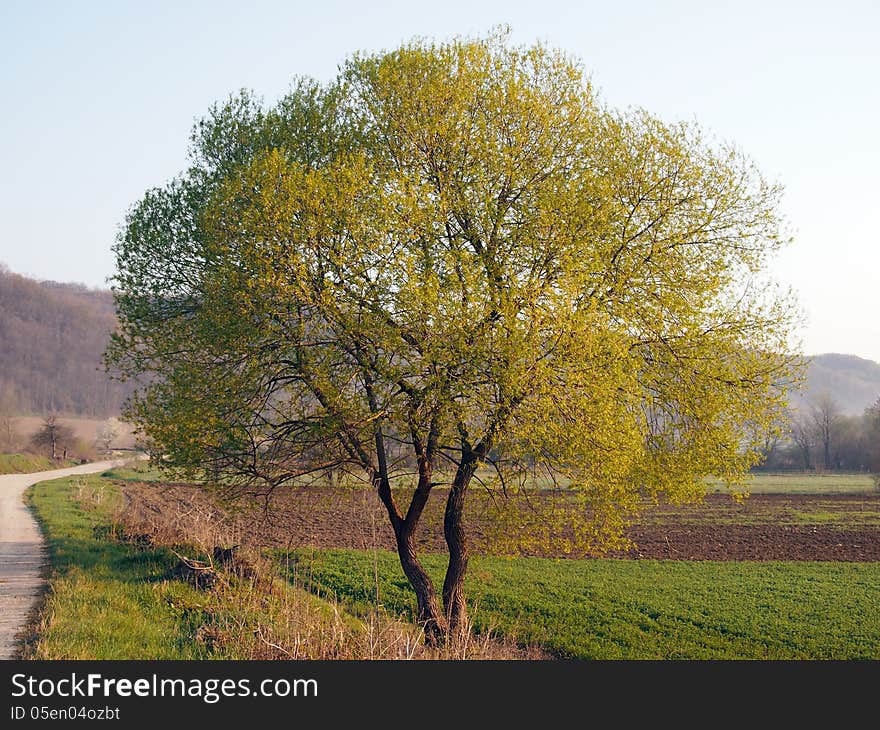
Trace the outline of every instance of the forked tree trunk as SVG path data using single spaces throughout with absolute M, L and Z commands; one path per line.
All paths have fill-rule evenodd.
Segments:
M 431 478 L 433 466 L 427 456 L 419 460 L 419 484 L 404 518 L 395 505 L 387 478 L 377 477 L 377 488 L 380 498 L 387 509 L 394 531 L 401 566 L 416 595 L 418 620 L 424 630 L 426 644 L 436 646 L 447 640 L 457 643 L 467 635 L 469 627 L 463 584 L 468 564 L 468 548 L 463 522 L 463 512 L 466 493 L 478 463 L 478 453 L 469 450 L 458 467 L 447 502 L 444 519 L 444 532 L 449 554 L 449 560 L 442 592 L 444 612 L 441 612 L 433 582 L 416 556 L 413 535 L 431 490 Z
M 446 623 L 441 612 L 433 582 L 417 558 L 413 537 L 423 509 L 427 501 L 431 488 L 432 465 L 425 459 L 420 459 L 419 470 L 419 483 L 405 517 L 400 514 L 394 501 L 387 476 L 381 430 L 377 438 L 377 449 L 381 473 L 377 479 L 377 490 L 380 498 L 386 508 L 394 531 L 400 563 L 404 573 L 412 586 L 417 598 L 417 618 L 424 631 L 426 644 L 433 646 L 441 644 L 446 634 Z
M 803 461 L 805 470 L 809 471 L 813 469 L 811 457 L 809 449 L 801 448 L 801 454 Z

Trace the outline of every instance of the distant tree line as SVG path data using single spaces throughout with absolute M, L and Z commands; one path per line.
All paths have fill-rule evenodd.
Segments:
M 110 379 L 102 364 L 102 354 L 116 325 L 113 299 L 110 291 L 92 290 L 80 285 L 37 282 L 10 272 L 0 263 L 0 401 L 6 414 L 21 415 L 67 414 L 101 418 L 119 414 L 130 387 Z
M 826 392 L 806 402 L 806 406 L 790 412 L 778 435 L 767 440 L 764 450 L 764 460 L 759 469 L 768 471 L 787 470 L 868 472 L 880 473 L 880 398 L 860 415 L 845 415 L 835 400 Z
M 123 433 L 123 426 L 114 416 L 102 422 L 96 429 L 94 440 L 77 432 L 66 423 L 53 414 L 44 417 L 38 428 L 31 433 L 24 432 L 16 425 L 16 419 L 2 409 L 2 401 L 0 401 L 0 454 L 19 453 L 25 452 L 42 455 L 54 459 L 76 459 L 86 461 L 92 460 L 102 453 L 106 453 L 117 447 L 119 438 Z

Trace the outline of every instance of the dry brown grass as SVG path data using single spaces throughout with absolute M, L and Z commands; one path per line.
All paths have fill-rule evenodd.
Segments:
M 278 568 L 264 557 L 248 561 L 249 575 L 243 579 L 234 570 L 219 569 L 220 579 L 206 592 L 203 608 L 206 619 L 196 634 L 198 640 L 209 643 L 214 651 L 237 658 L 266 660 L 303 659 L 370 660 L 457 659 L 506 659 L 537 658 L 542 655 L 537 651 L 526 651 L 511 642 L 504 642 L 491 634 L 471 635 L 462 644 L 431 647 L 425 645 L 423 632 L 416 625 L 390 616 L 378 607 L 365 616 L 355 617 L 334 601 L 319 599 L 300 586 L 293 585 L 273 574 Z
M 195 633 L 196 640 L 205 643 L 215 655 L 243 659 L 494 659 L 546 658 L 547 654 L 536 648 L 525 648 L 490 633 L 469 633 L 464 642 L 437 647 L 426 646 L 423 632 L 418 626 L 387 614 L 378 604 L 365 615 L 354 616 L 333 600 L 319 598 L 307 590 L 308 576 L 292 581 L 282 578 L 281 566 L 249 542 L 240 525 L 215 503 L 206 498 L 145 510 L 141 502 L 135 511 L 122 506 L 116 517 L 122 538 L 142 545 L 172 547 L 182 560 L 177 574 L 200 588 L 197 606 L 175 606 L 179 610 L 197 611 L 205 618 Z M 217 552 L 234 548 L 231 559 L 217 560 Z

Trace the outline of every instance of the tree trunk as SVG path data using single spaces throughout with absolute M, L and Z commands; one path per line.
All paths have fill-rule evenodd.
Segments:
M 463 523 L 463 514 L 466 492 L 477 465 L 477 459 L 469 456 L 463 459 L 457 470 L 447 501 L 444 518 L 444 534 L 448 549 L 449 559 L 443 587 L 443 601 L 450 639 L 454 642 L 464 639 L 469 630 L 466 602 L 463 587 L 464 579 L 468 565 L 468 545 Z
M 810 451 L 808 448 L 802 447 L 800 449 L 802 458 L 803 460 L 804 468 L 807 472 L 812 470 L 812 465 Z
M 431 646 L 436 646 L 441 643 L 446 633 L 446 624 L 441 614 L 434 585 L 426 571 L 419 561 L 416 556 L 412 533 L 402 524 L 395 534 L 400 562 L 405 575 L 413 587 L 417 600 L 417 616 L 419 624 L 423 627 L 426 643 Z
M 381 429 L 377 441 L 377 451 L 380 455 L 380 473 L 376 478 L 376 485 L 379 496 L 386 508 L 395 536 L 399 559 L 405 575 L 412 586 L 417 598 L 417 618 L 424 631 L 426 643 L 432 647 L 441 643 L 446 634 L 446 624 L 441 613 L 435 589 L 432 581 L 416 556 L 414 540 L 414 532 L 430 492 L 431 465 L 420 458 L 420 471 L 419 484 L 413 497 L 405 518 L 400 514 L 393 497 L 385 466 L 384 448 L 381 442 Z

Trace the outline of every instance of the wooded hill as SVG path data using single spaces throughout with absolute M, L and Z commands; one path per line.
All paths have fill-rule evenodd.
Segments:
M 0 264 L 0 406 L 17 414 L 59 413 L 100 418 L 118 414 L 130 387 L 111 380 L 103 370 L 101 357 L 116 322 L 112 294 L 106 290 L 90 289 L 81 285 L 46 281 L 39 282 L 10 272 Z M 803 404 L 827 392 L 845 415 L 859 415 L 880 397 L 880 364 L 853 355 L 824 354 L 811 357 L 805 389 L 793 398 L 794 405 Z
M 116 322 L 112 296 L 109 291 L 90 289 L 81 285 L 32 280 L 10 272 L 0 264 L 0 406 L 9 414 L 43 414 L 54 413 L 95 417 L 118 415 L 127 393 L 126 386 L 110 379 L 102 368 L 101 357 Z
M 875 403 L 880 395 L 880 364 L 853 355 L 830 353 L 811 357 L 804 390 L 792 399 L 792 405 L 797 406 L 806 403 L 824 393 L 828 393 L 844 415 L 861 415 L 865 408 Z

